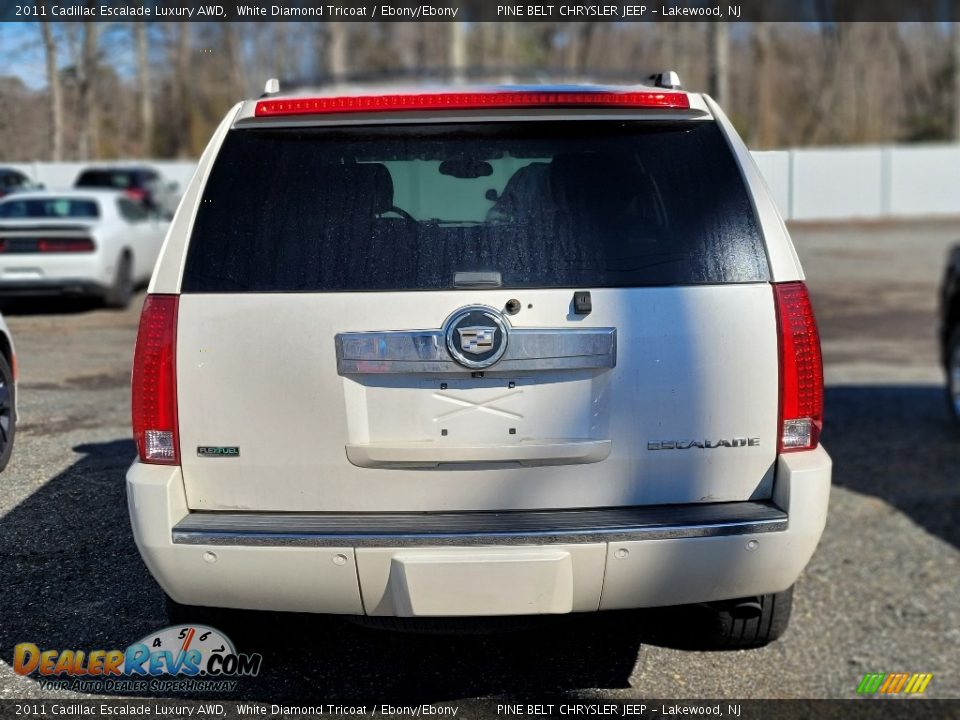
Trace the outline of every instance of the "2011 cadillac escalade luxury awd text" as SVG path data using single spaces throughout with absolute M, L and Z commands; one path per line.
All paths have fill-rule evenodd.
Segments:
M 710 97 L 667 88 L 641 86 L 485 89 L 341 96 L 270 96 L 231 108 L 199 162 L 161 253 L 142 314 L 133 375 L 133 425 L 139 456 L 126 477 L 135 542 L 172 604 L 396 617 L 533 615 L 707 603 L 721 620 L 710 642 L 742 647 L 765 644 L 784 631 L 792 587 L 819 542 L 827 511 L 832 462 L 819 444 L 823 394 L 819 339 L 800 266 L 785 227 L 742 141 Z

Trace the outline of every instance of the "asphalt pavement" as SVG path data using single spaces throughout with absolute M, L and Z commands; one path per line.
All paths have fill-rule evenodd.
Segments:
M 561 619 L 521 632 L 451 636 L 403 634 L 363 628 L 338 619 L 297 615 L 240 620 L 239 650 L 264 654 L 263 672 L 239 685 L 235 697 L 268 702 L 319 702 L 379 698 L 381 702 L 437 702 L 479 697 L 566 693 L 569 697 L 730 698 L 851 698 L 864 672 L 933 672 L 927 697 L 960 697 L 960 429 L 948 419 L 936 345 L 936 291 L 948 245 L 960 237 L 960 221 L 793 227 L 795 242 L 806 269 L 823 339 L 827 386 L 827 419 L 823 442 L 836 461 L 830 515 L 821 546 L 797 586 L 792 624 L 782 640 L 759 650 L 709 653 L 671 648 L 658 631 L 658 615 L 632 613 Z M 123 483 L 124 472 L 135 453 L 129 431 L 129 372 L 141 296 L 128 311 L 103 310 L 73 301 L 22 304 L 4 311 L 19 351 L 21 416 L 12 463 L 0 477 L 0 698 L 74 697 L 67 691 L 43 689 L 34 678 L 16 676 L 11 667 L 14 645 L 30 641 L 44 648 L 119 649 L 166 624 L 162 593 L 141 562 L 130 534 Z

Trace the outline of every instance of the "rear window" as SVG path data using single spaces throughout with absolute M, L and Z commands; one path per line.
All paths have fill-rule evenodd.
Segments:
M 94 171 L 86 171 L 81 174 L 75 184 L 75 187 L 92 187 L 118 189 L 122 190 L 134 187 L 137 183 L 138 178 L 136 173 L 131 171 L 113 171 L 98 170 Z
M 610 287 L 767 281 L 767 260 L 751 201 L 727 143 L 714 122 L 530 121 L 476 124 L 312 129 L 233 130 L 229 133 L 211 171 L 195 221 L 182 284 L 183 292 L 304 292 L 453 289 L 477 282 L 507 288 Z
M 48 218 L 52 219 L 65 218 L 99 218 L 99 209 L 97 203 L 91 200 L 64 198 L 44 198 L 42 199 L 22 199 L 8 200 L 0 204 L 0 218 Z

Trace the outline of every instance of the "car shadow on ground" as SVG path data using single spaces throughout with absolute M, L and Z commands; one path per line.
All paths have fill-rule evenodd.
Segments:
M 224 631 L 233 638 L 239 651 L 263 654 L 261 675 L 240 681 L 233 697 L 267 701 L 389 698 L 392 703 L 410 699 L 438 702 L 463 697 L 504 694 L 512 697 L 589 688 L 627 687 L 641 643 L 636 617 L 618 614 L 559 619 L 523 631 L 466 635 L 425 635 L 364 628 L 339 618 L 274 613 L 229 613 Z M 167 624 L 163 596 L 142 562 L 133 541 L 127 514 L 123 475 L 136 451 L 129 439 L 75 447 L 83 456 L 0 519 L 0 575 L 6 584 L 0 598 L 0 659 L 12 666 L 14 645 L 27 641 L 46 649 L 122 649 Z
M 873 496 L 893 506 L 928 532 L 960 548 L 960 426 L 949 417 L 944 387 L 935 385 L 904 385 L 900 386 L 837 386 L 827 388 L 825 400 L 826 413 L 823 442 L 834 461 L 833 482 L 856 492 Z

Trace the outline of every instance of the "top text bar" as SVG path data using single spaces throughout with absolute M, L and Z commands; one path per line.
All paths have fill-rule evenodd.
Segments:
M 426 2 L 411 0 L 340 0 L 336 2 L 315 0 L 79 0 L 0 0 L 0 22 L 162 21 L 219 22 L 227 21 L 464 22 L 717 22 L 945 22 L 960 21 L 960 0 L 741 0 L 731 3 L 700 0 L 683 0 L 592 3 L 587 2 L 497 3 L 490 0 L 433 0 Z

